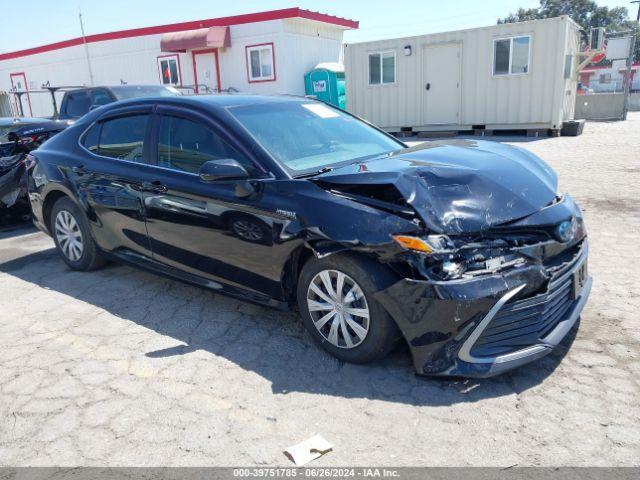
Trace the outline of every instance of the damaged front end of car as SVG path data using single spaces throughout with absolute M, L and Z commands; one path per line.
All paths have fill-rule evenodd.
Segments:
M 539 160 L 520 150 L 485 144 L 457 166 L 444 154 L 448 147 L 436 143 L 439 148 L 415 149 L 379 165 L 373 161 L 356 170 L 337 172 L 319 177 L 317 183 L 333 193 L 385 211 L 411 221 L 413 231 L 394 232 L 386 249 L 377 245 L 377 258 L 392 268 L 401 278 L 374 296 L 394 319 L 409 345 L 417 374 L 481 377 L 496 375 L 546 355 L 564 338 L 576 322 L 590 292 L 591 280 L 587 272 L 588 243 L 581 211 L 570 196 L 558 196 L 555 175 Z M 485 164 L 481 167 L 473 164 L 479 160 Z
M 588 245 L 582 227 L 569 242 L 562 242 L 547 235 L 543 229 L 536 232 L 487 232 L 480 236 L 447 237 L 447 248 L 426 253 L 408 253 L 406 259 L 420 274 L 406 277 L 377 294 L 376 298 L 392 316 L 402 331 L 411 349 L 417 372 L 430 375 L 491 376 L 511 369 L 545 355 L 562 340 L 576 322 L 590 291 L 591 281 L 586 272 Z

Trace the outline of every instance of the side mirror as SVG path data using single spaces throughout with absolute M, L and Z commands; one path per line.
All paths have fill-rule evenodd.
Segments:
M 211 160 L 204 163 L 199 170 L 199 177 L 204 182 L 212 182 L 224 180 L 244 180 L 248 178 L 248 173 L 244 167 L 237 161 L 233 159 L 221 159 L 217 160 Z

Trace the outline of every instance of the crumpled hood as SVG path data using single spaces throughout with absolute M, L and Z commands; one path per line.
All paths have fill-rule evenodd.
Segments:
M 494 142 L 455 139 L 448 141 L 429 142 L 396 152 L 390 155 L 339 168 L 314 178 L 317 182 L 335 190 L 350 189 L 361 195 L 367 195 L 367 185 L 386 188 L 395 188 L 406 202 L 413 207 L 431 231 L 450 234 L 480 231 L 531 215 L 550 203 L 556 195 L 557 177 L 550 167 L 538 157 L 523 149 Z

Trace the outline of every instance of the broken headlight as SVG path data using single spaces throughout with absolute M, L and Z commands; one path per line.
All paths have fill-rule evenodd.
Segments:
M 419 237 L 399 235 L 394 235 L 393 240 L 405 249 L 427 254 L 445 253 L 455 248 L 455 246 L 449 237 L 445 235 L 429 235 L 425 237 Z
M 527 261 L 518 253 L 514 253 L 511 244 L 505 240 L 499 239 L 476 241 L 460 238 L 452 238 L 446 235 L 430 235 L 423 237 L 418 237 L 397 235 L 392 238 L 405 249 L 423 254 L 422 261 L 427 277 L 439 280 L 449 280 L 495 273 L 504 270 L 524 265 Z

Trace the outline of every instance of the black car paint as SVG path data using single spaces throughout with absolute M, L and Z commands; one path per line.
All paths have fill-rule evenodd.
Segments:
M 494 143 L 469 141 L 433 142 L 419 148 L 400 148 L 395 152 L 308 178 L 292 178 L 231 116 L 226 107 L 245 103 L 303 101 L 285 97 L 219 96 L 214 98 L 146 99 L 97 109 L 40 149 L 30 188 L 30 197 L 36 225 L 47 232 L 46 216 L 56 198 L 64 194 L 73 198 L 87 215 L 95 241 L 106 255 L 245 300 L 285 309 L 294 301 L 295 283 L 301 262 L 309 255 L 323 256 L 343 252 L 367 256 L 387 265 L 396 273 L 397 282 L 378 292 L 375 297 L 392 316 L 409 344 L 417 373 L 436 375 L 489 376 L 524 362 L 503 365 L 469 364 L 457 358 L 457 351 L 473 329 L 502 296 L 516 285 L 526 285 L 517 298 L 543 295 L 556 268 L 548 264 L 564 252 L 569 255 L 562 269 L 576 261 L 571 249 L 586 248 L 585 232 L 569 244 L 561 244 L 548 233 L 553 226 L 569 217 L 583 218 L 571 197 L 557 198 L 555 174 L 541 161 L 528 153 Z M 196 175 L 153 166 L 155 121 L 150 123 L 144 155 L 145 164 L 97 157 L 83 148 L 77 140 L 97 119 L 133 111 L 148 111 L 157 109 L 195 116 L 215 129 L 231 145 L 256 163 L 260 175 L 250 180 L 252 194 L 238 194 L 238 181 L 204 182 Z M 529 259 L 523 267 L 450 281 L 431 278 L 422 254 L 406 251 L 392 240 L 392 235 L 442 233 L 472 238 L 520 231 L 533 232 L 546 240 L 517 248 L 517 253 Z M 232 227 L 236 218 L 255 223 L 262 234 L 259 239 L 245 239 Z

